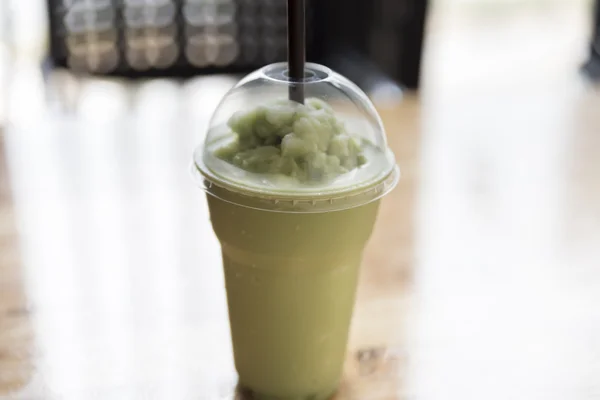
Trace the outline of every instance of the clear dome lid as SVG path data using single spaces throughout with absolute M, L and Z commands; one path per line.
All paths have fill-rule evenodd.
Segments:
M 194 153 L 195 171 L 209 194 L 217 195 L 213 185 L 219 188 L 220 198 L 224 190 L 244 196 L 257 197 L 282 204 L 289 200 L 295 207 L 307 200 L 313 209 L 322 199 L 332 205 L 335 199 L 344 199 L 345 208 L 360 205 L 347 199 L 358 194 L 363 205 L 368 198 L 377 199 L 392 189 L 399 177 L 393 153 L 388 147 L 382 122 L 372 103 L 364 92 L 349 80 L 326 67 L 307 62 L 303 81 L 290 80 L 287 63 L 277 63 L 262 68 L 245 77 L 225 95 L 212 117 L 204 143 Z M 289 100 L 291 90 L 304 94 L 304 104 Z M 273 209 L 272 205 L 258 207 Z

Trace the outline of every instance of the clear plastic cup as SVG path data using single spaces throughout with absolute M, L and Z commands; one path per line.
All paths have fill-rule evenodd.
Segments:
M 342 76 L 321 65 L 307 64 L 303 82 L 292 82 L 288 76 L 286 63 L 268 65 L 242 79 L 224 98 L 213 116 L 205 142 L 194 154 L 194 175 L 207 194 L 212 226 L 221 244 L 235 363 L 241 385 L 253 393 L 254 399 L 326 399 L 336 390 L 341 376 L 363 250 L 371 234 L 381 198 L 395 187 L 400 174 L 387 143 L 382 123 L 372 103 L 358 87 Z M 290 85 L 303 85 L 307 106 L 301 106 L 291 115 L 286 101 Z M 290 156 L 289 137 L 292 133 L 306 139 L 306 146 Z M 291 118 L 280 127 L 280 104 L 286 111 L 285 118 Z M 258 155 L 253 152 L 260 146 L 275 147 Z M 314 116 L 315 131 L 304 129 Z M 310 115 L 309 121 L 298 122 L 305 111 Z M 356 151 L 353 156 L 347 146 L 351 140 Z M 254 135 L 251 146 L 243 135 Z M 295 169 L 286 169 L 291 158 Z M 272 158 L 260 159 L 263 153 Z M 255 109 L 255 114 L 242 114 Z

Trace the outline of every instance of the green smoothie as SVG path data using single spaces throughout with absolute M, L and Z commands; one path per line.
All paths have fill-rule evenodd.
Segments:
M 213 127 L 205 144 L 195 154 L 195 164 L 204 182 L 213 228 L 221 244 L 235 362 L 241 385 L 253 393 L 253 399 L 315 400 L 326 399 L 336 390 L 341 377 L 363 249 L 371 234 L 379 205 L 379 198 L 395 185 L 397 176 L 390 150 L 376 147 L 366 136 L 352 130 L 352 124 L 321 100 L 307 99 L 306 104 L 293 103 L 287 100 L 269 102 L 246 111 L 233 114 L 227 123 Z
M 324 213 L 282 213 L 253 209 L 231 203 L 244 200 L 225 194 L 230 202 L 212 196 L 208 197 L 213 228 L 221 243 L 235 362 L 241 385 L 254 392 L 254 399 L 325 399 L 335 391 L 341 375 L 359 270 L 363 249 L 371 233 L 378 207 L 378 201 L 347 210 Z
M 216 156 L 238 167 L 251 172 L 283 175 L 294 178 L 300 183 L 317 182 L 337 177 L 363 165 L 367 162 L 362 150 L 362 139 L 349 133 L 344 123 L 336 117 L 331 107 L 321 100 L 312 98 L 306 100 L 306 105 L 286 100 L 277 101 L 272 104 L 258 107 L 248 112 L 239 112 L 233 115 L 227 124 L 231 130 L 230 141 L 214 151 Z

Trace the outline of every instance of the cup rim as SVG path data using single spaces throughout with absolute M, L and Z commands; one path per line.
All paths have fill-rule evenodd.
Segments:
M 393 190 L 399 182 L 401 174 L 400 169 L 396 164 L 389 170 L 379 175 L 375 178 L 359 185 L 351 186 L 347 189 L 338 192 L 310 194 L 303 193 L 299 194 L 268 192 L 242 186 L 235 186 L 230 183 L 219 179 L 204 166 L 199 165 L 194 159 L 189 167 L 192 178 L 202 190 L 211 196 L 226 202 L 247 208 L 273 212 L 292 213 L 318 213 L 338 211 L 354 208 L 379 200 Z M 248 192 L 252 192 L 251 196 Z

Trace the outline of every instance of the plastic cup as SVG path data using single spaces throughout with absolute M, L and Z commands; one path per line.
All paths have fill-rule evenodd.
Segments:
M 214 143 L 219 141 L 225 119 L 235 111 L 286 96 L 290 82 L 285 73 L 285 64 L 275 64 L 250 74 L 227 94 L 215 114 L 204 145 L 199 147 L 194 156 L 194 174 L 207 196 L 213 229 L 221 244 L 234 357 L 241 385 L 252 393 L 254 399 L 318 400 L 327 398 L 335 392 L 341 377 L 363 250 L 372 232 L 381 198 L 396 185 L 399 175 L 392 153 L 387 147 L 381 121 L 366 95 L 346 79 L 322 66 L 308 64 L 304 90 L 308 97 L 325 99 L 365 137 L 381 159 L 363 171 L 358 168 L 331 181 L 290 185 L 290 180 L 267 174 L 252 174 L 230 165 L 219 164 L 210 153 Z

